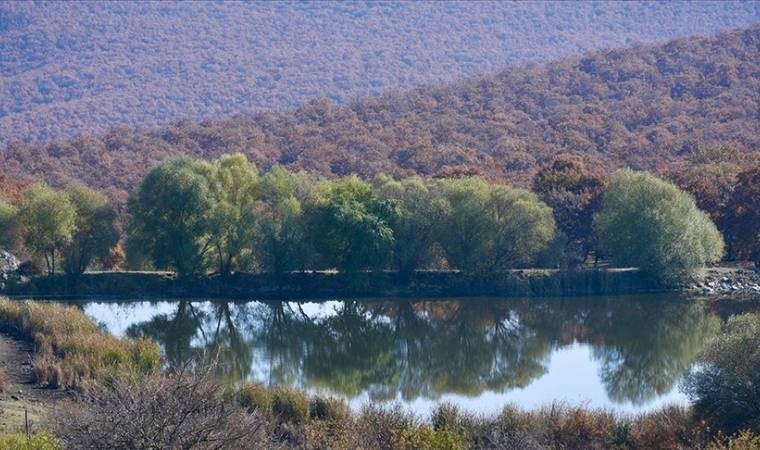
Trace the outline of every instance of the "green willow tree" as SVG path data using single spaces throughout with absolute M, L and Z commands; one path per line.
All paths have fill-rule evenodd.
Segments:
M 604 195 L 602 208 L 594 222 L 597 241 L 603 253 L 612 257 L 618 265 L 638 267 L 654 278 L 666 284 L 677 283 L 707 263 L 719 260 L 723 253 L 723 239 L 706 213 L 698 209 L 693 198 L 679 189 L 674 185 L 646 172 L 636 172 L 625 168 L 614 174 Z
M 12 250 L 15 245 L 17 232 L 18 218 L 18 209 L 12 204 L 0 199 L 0 249 Z
M 393 256 L 393 267 L 403 276 L 408 276 L 415 270 L 419 269 L 431 259 L 431 251 L 435 243 L 437 224 L 442 220 L 444 211 L 444 203 L 430 184 L 419 177 L 413 177 L 398 181 L 386 175 L 380 175 L 375 179 L 374 184 L 379 196 L 386 201 L 395 203 L 397 214 L 393 215 L 389 224 L 393 232 L 394 239 Z
M 391 202 L 381 200 L 373 191 L 370 185 L 356 177 L 356 175 L 333 182 L 323 182 L 319 184 L 314 195 L 310 196 L 307 208 L 309 232 L 314 246 L 326 265 L 347 272 L 382 268 L 388 259 L 394 242 L 393 231 L 390 226 L 396 214 L 394 206 Z
M 209 213 L 209 232 L 212 243 L 217 255 L 218 271 L 223 276 L 229 275 L 235 268 L 250 266 L 252 258 L 251 244 L 255 229 L 256 216 L 255 211 L 258 199 L 259 179 L 258 169 L 250 163 L 245 155 L 238 153 L 223 156 L 213 163 L 213 169 L 209 175 L 209 181 L 213 206 Z
M 255 240 L 255 247 L 259 262 L 265 271 L 279 274 L 305 268 L 311 260 L 311 251 L 308 247 L 304 219 L 303 201 L 308 194 L 310 183 L 306 174 L 290 172 L 276 165 L 262 178 L 260 187 L 261 204 L 257 211 L 257 230 Z
M 119 232 L 115 225 L 116 213 L 105 196 L 81 184 L 76 184 L 68 187 L 64 191 L 76 212 L 75 229 L 71 240 L 63 247 L 64 269 L 68 275 L 75 276 L 82 274 L 95 259 L 105 260 L 109 255 L 110 250 L 119 242 Z
M 66 194 L 52 189 L 43 184 L 34 184 L 24 191 L 18 214 L 25 246 L 33 255 L 44 258 L 48 274 L 54 274 L 56 270 L 56 255 L 71 241 L 76 228 L 76 210 Z
M 450 265 L 464 271 L 473 272 L 491 272 L 518 267 L 530 264 L 537 255 L 546 248 L 555 236 L 556 228 L 551 209 L 530 192 L 499 185 L 492 185 L 479 178 L 443 179 L 437 183 L 445 202 L 443 220 L 439 222 L 437 234 Z
M 209 180 L 214 169 L 211 164 L 185 157 L 168 160 L 153 168 L 130 198 L 129 207 L 131 218 L 128 228 L 128 251 L 146 257 L 157 268 L 173 268 L 180 276 L 203 275 L 207 269 L 207 256 L 214 243 L 209 233 L 210 214 L 214 207 L 214 199 Z

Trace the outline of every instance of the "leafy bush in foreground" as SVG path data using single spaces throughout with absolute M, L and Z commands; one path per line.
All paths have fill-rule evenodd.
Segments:
M 49 432 L 39 432 L 28 437 L 24 434 L 20 433 L 0 435 L 0 449 L 13 450 L 59 450 L 63 448 L 61 441 Z
M 688 376 L 684 384 L 687 392 L 694 404 L 694 410 L 697 416 L 706 420 L 728 433 L 747 428 L 760 433 L 760 314 L 749 314 L 733 317 L 727 322 L 725 332 L 713 340 L 700 357 L 701 366 Z

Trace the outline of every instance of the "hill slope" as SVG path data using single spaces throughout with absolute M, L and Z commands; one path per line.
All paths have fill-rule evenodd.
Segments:
M 522 63 L 547 61 L 596 49 L 625 46 L 635 42 L 652 42 L 745 26 L 760 20 L 760 3 L 747 1 L 697 2 L 410 2 L 314 3 L 292 2 L 0 2 L 0 145 L 16 138 L 32 144 L 83 133 L 103 132 L 112 126 L 158 126 L 183 117 L 196 120 L 277 108 L 294 107 L 321 95 L 340 103 L 352 97 L 385 93 L 391 89 L 446 82 Z
M 243 151 L 264 168 L 276 163 L 336 176 L 355 172 L 367 177 L 380 172 L 431 175 L 451 169 L 475 169 L 490 177 L 524 184 L 540 164 L 559 152 L 576 151 L 599 157 L 610 167 L 628 166 L 651 169 L 686 157 L 698 147 L 727 144 L 744 151 L 760 150 L 760 25 L 712 37 L 681 39 L 663 45 L 600 52 L 538 66 L 509 70 L 440 87 L 425 88 L 356 100 L 342 107 L 322 98 L 297 109 L 200 123 L 180 122 L 159 131 L 116 129 L 98 137 L 87 137 L 40 146 L 10 145 L 0 157 L 0 163 L 11 177 L 42 177 L 58 185 L 78 178 L 121 199 L 153 165 L 171 155 L 184 153 L 211 158 L 227 152 Z

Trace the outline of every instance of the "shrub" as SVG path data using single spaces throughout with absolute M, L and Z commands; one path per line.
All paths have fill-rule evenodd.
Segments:
M 333 397 L 327 397 L 315 396 L 310 400 L 309 411 L 309 416 L 313 419 L 328 421 L 337 421 L 346 420 L 350 415 L 350 411 L 346 402 L 341 399 Z
M 91 392 L 86 399 L 87 408 L 77 409 L 72 408 L 58 413 L 56 433 L 70 448 L 144 448 L 257 449 L 266 447 L 266 434 L 267 422 L 265 416 L 257 413 L 249 413 L 225 400 L 222 387 L 205 375 L 194 375 L 180 372 L 166 375 L 150 375 L 141 380 L 120 379 L 106 386 L 99 387 Z
M 427 425 L 406 429 L 401 434 L 401 439 L 397 448 L 401 449 L 418 450 L 458 450 L 466 448 L 464 437 L 449 429 L 442 429 L 436 430 Z
M 366 404 L 357 418 L 357 424 L 355 433 L 357 441 L 356 447 L 383 450 L 395 449 L 399 447 L 402 431 L 415 427 L 417 422 L 414 415 L 406 411 L 398 404 L 388 408 L 373 404 Z
M 24 434 L 20 433 L 12 434 L 0 435 L 0 449 L 11 450 L 58 450 L 63 448 L 61 442 L 49 432 L 38 432 L 28 437 Z
M 288 387 L 277 387 L 272 390 L 272 412 L 279 417 L 279 419 L 285 422 L 302 423 L 308 419 L 309 415 L 309 398 L 304 392 Z
M 727 446 L 728 450 L 760 450 L 760 436 L 757 435 L 748 430 L 743 430 L 745 431 L 740 432 L 737 436 L 730 439 Z
M 712 340 L 700 356 L 698 368 L 686 377 L 683 388 L 693 402 L 694 411 L 698 418 L 703 419 L 725 432 L 730 433 L 743 429 L 749 429 L 755 432 L 760 431 L 760 343 L 760 313 L 731 317 L 726 324 L 724 333 Z
M 261 384 L 255 383 L 246 383 L 237 391 L 237 401 L 239 405 L 245 408 L 250 412 L 254 411 L 265 412 L 271 411 L 272 403 L 272 397 L 271 390 Z

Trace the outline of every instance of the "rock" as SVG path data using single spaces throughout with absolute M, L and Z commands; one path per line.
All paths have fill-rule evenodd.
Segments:
M 721 283 L 727 283 L 725 284 L 731 283 L 731 279 L 725 276 L 720 279 Z
M 717 284 L 715 281 L 709 281 L 706 283 L 708 287 L 713 288 L 715 288 Z
M 702 289 L 702 293 L 706 294 L 710 294 L 714 292 L 714 290 L 712 288 L 708 287 L 703 287 Z
M 6 275 L 17 271 L 20 264 L 19 260 L 15 256 L 8 252 L 0 249 L 0 274 Z
M 19 401 L 19 397 L 18 397 L 15 395 L 11 395 L 11 399 L 17 401 Z

